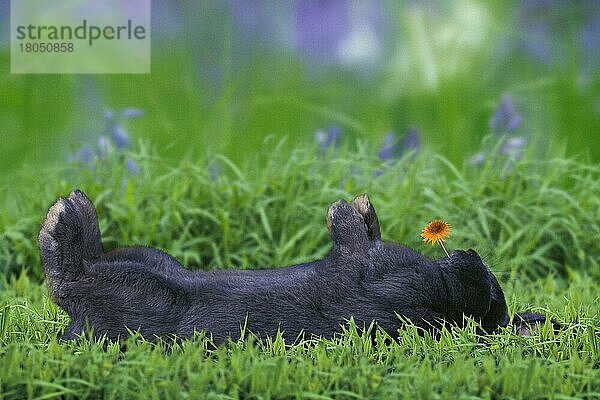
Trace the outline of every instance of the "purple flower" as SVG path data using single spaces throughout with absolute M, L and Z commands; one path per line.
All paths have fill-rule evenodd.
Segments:
M 94 154 L 94 150 L 92 146 L 88 145 L 84 145 L 76 150 L 75 154 L 69 157 L 69 162 L 74 163 L 81 163 L 87 165 L 92 161 Z
M 476 166 L 483 164 L 487 160 L 500 162 L 507 171 L 512 170 L 515 161 L 519 161 L 523 158 L 528 142 L 527 137 L 513 135 L 521 126 L 523 121 L 521 115 L 517 113 L 515 105 L 511 96 L 507 94 L 503 96 L 490 121 L 490 127 L 497 140 L 498 145 L 486 151 L 475 154 L 468 162 L 469 165 Z
M 512 137 L 508 139 L 502 148 L 502 153 L 507 156 L 516 160 L 521 160 L 523 156 L 525 149 L 527 145 L 527 141 L 525 138 L 518 136 L 520 137 Z
M 406 134 L 402 139 L 399 139 L 396 133 L 392 132 L 385 137 L 383 145 L 377 156 L 382 160 L 399 159 L 405 154 L 412 151 L 414 152 L 410 159 L 414 159 L 420 147 L 421 140 L 417 128 L 410 128 Z
M 391 132 L 384 138 L 384 142 L 381 149 L 378 154 L 378 157 L 382 160 L 387 160 L 398 157 L 400 153 L 400 140 L 395 132 Z
M 193 43 L 201 43 L 223 33 L 223 16 L 230 26 L 228 33 L 231 44 L 231 53 L 236 60 L 234 68 L 244 69 L 254 58 L 256 53 L 262 50 L 269 52 L 282 50 L 286 53 L 294 52 L 304 59 L 310 68 L 345 66 L 350 67 L 362 67 L 369 70 L 380 65 L 384 58 L 385 37 L 393 37 L 397 19 L 390 11 L 394 8 L 387 2 L 360 2 L 344 0 L 295 0 L 287 2 L 272 2 L 261 0 L 222 0 L 220 1 L 191 3 L 183 6 L 178 3 L 170 6 L 158 4 L 159 13 L 153 12 L 153 19 L 162 28 L 164 18 L 154 18 L 160 14 L 177 27 L 177 23 L 191 26 L 184 32 Z M 206 52 L 197 51 L 195 55 L 196 62 L 210 61 Z M 216 68 L 209 71 L 218 79 L 224 72 L 216 63 Z M 173 37 L 182 36 L 179 29 L 169 34 Z M 201 73 L 207 74 L 205 67 Z M 198 23 L 198 14 L 202 20 Z
M 338 149 L 341 141 L 342 133 L 341 129 L 337 126 L 332 126 L 327 132 L 319 131 L 315 133 L 315 139 L 317 143 L 319 153 L 324 154 L 328 152 L 331 148 L 334 150 Z
M 112 141 L 115 143 L 118 148 L 123 149 L 127 148 L 130 144 L 130 140 L 128 135 L 124 128 L 120 125 L 115 123 L 109 127 Z
M 473 156 L 471 158 L 468 163 L 470 165 L 475 165 L 475 166 L 483 164 L 486 160 L 486 155 L 480 152 L 481 153 L 477 153 Z
M 119 123 L 119 119 L 112 110 L 106 110 L 104 113 L 104 117 L 108 124 L 107 132 L 110 134 L 110 137 L 118 149 L 124 149 L 130 146 L 130 139 L 128 134 L 124 127 Z M 128 108 L 121 110 L 118 114 L 121 119 L 126 119 L 137 118 L 143 115 L 143 111 L 136 108 Z
M 521 135 L 515 137 L 514 133 L 521 127 L 523 120 L 521 116 L 517 111 L 513 100 L 511 96 L 507 94 L 502 96 L 501 100 L 497 107 L 490 121 L 490 127 L 497 140 L 498 145 L 473 155 L 467 163 L 472 166 L 477 166 L 482 164 L 488 160 L 500 162 L 506 170 L 511 170 L 515 161 L 519 161 L 523 158 L 528 142 L 527 138 Z
M 301 55 L 304 55 L 311 65 L 324 66 L 339 64 L 350 67 L 362 67 L 369 69 L 377 66 L 382 59 L 383 48 L 384 44 L 382 40 L 390 30 L 392 18 L 388 20 L 386 16 L 390 15 L 390 7 L 382 2 L 356 2 L 345 0 L 302 0 L 295 2 L 294 19 L 295 46 Z
M 113 111 L 108 109 L 104 111 L 104 119 L 108 121 L 109 123 L 113 123 L 115 119 L 115 117 Z
M 125 118 L 135 118 L 144 115 L 142 111 L 137 109 L 131 108 L 116 113 L 109 109 L 106 109 L 103 116 L 107 124 L 104 134 L 99 136 L 97 140 L 96 146 L 85 145 L 76 150 L 74 155 L 70 156 L 68 161 L 72 163 L 82 163 L 85 165 L 90 165 L 95 154 L 101 160 L 106 161 L 113 153 L 118 161 L 125 164 L 126 170 L 131 174 L 136 175 L 140 173 L 140 168 L 134 160 L 128 158 L 124 150 L 130 147 L 130 139 L 128 133 L 119 121 Z
M 126 161 L 126 168 L 132 175 L 136 175 L 139 174 L 141 169 L 135 161 L 129 158 Z
M 518 3 L 518 19 L 517 24 L 524 30 L 520 44 L 525 53 L 535 60 L 550 67 L 565 67 L 575 54 L 580 72 L 587 74 L 594 73 L 600 59 L 597 49 L 600 36 L 600 3 L 596 0 L 561 1 L 551 0 L 523 0 Z
M 525 53 L 526 53 L 534 59 L 546 65 L 550 65 L 556 60 L 556 47 L 555 32 L 553 32 L 553 27 L 557 21 L 552 21 L 554 13 L 562 14 L 566 11 L 562 5 L 555 4 L 553 5 L 551 0 L 525 0 L 519 3 L 519 20 L 518 24 L 523 27 L 525 32 L 521 41 L 521 46 Z
M 337 49 L 342 40 L 349 33 L 350 27 L 349 9 L 350 5 L 346 0 L 316 1 L 311 0 L 307 0 L 297 2 L 295 15 L 296 33 L 297 35 L 296 40 L 298 47 L 302 53 L 306 54 L 310 60 L 319 59 L 323 61 L 332 59 L 337 53 Z
M 143 110 L 135 108 L 126 108 L 117 113 L 116 113 L 109 109 L 104 110 L 104 119 L 108 122 L 107 132 L 110 136 L 111 139 L 118 148 L 124 149 L 130 146 L 130 138 L 125 128 L 119 122 L 119 120 L 137 118 L 143 116 Z
M 121 115 L 123 118 L 127 118 L 129 119 L 134 118 L 138 118 L 144 115 L 144 114 L 143 110 L 135 108 L 127 108 L 122 110 Z
M 500 136 L 507 133 L 510 134 L 514 133 L 521 125 L 522 121 L 522 117 L 517 113 L 512 96 L 507 94 L 502 96 L 502 98 L 493 115 L 490 121 L 490 128 L 495 135 Z
M 507 126 L 507 131 L 510 133 L 514 133 L 520 126 L 522 122 L 522 117 L 518 114 L 514 114 L 509 120 Z
M 99 137 L 97 146 L 99 158 L 107 159 L 112 150 L 112 145 L 111 140 L 107 137 L 103 135 Z

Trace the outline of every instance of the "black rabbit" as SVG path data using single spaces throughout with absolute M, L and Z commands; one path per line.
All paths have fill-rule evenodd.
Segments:
M 105 253 L 102 246 L 96 211 L 90 200 L 78 189 L 67 198 L 59 198 L 49 211 L 39 235 L 39 244 L 50 295 L 73 319 L 62 338 L 73 339 L 90 327 L 96 337 L 105 336 L 113 340 L 126 337 L 130 331 L 139 331 L 147 338 L 175 336 L 181 338 L 191 337 L 195 330 L 205 330 L 218 343 L 229 337 L 238 338 L 243 327 L 260 337 L 273 336 L 280 330 L 286 338 L 294 340 L 300 335 L 332 337 L 351 316 L 359 326 L 368 325 L 373 321 L 393 337 L 405 319 L 425 330 L 433 331 L 445 324 L 463 325 L 465 315 L 481 322 L 482 329 L 488 332 L 510 323 L 503 292 L 497 281 L 475 251 L 454 251 L 448 259 L 432 260 L 402 245 L 382 242 L 376 212 L 365 194 L 350 203 L 340 200 L 329 206 L 327 224 L 333 243 L 332 250 L 324 259 L 285 268 L 265 270 L 230 270 L 190 272 L 168 254 L 154 248 L 128 247 Z M 525 312 L 514 319 L 518 329 L 529 322 L 537 325 L 544 322 L 545 316 Z

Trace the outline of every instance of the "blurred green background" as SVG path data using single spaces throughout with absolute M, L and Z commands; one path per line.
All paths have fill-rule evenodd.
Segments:
M 187 392 L 234 398 L 274 397 L 447 398 L 597 398 L 600 388 L 598 279 L 600 272 L 600 0 L 532 0 L 510 1 L 457 0 L 252 0 L 152 1 L 152 74 L 142 75 L 20 75 L 10 74 L 9 0 L 0 0 L 0 302 L 0 398 L 186 397 Z M 162 248 L 190 269 L 259 268 L 304 262 L 323 257 L 331 247 L 325 226 L 325 206 L 335 199 L 368 192 L 376 204 L 384 239 L 403 243 L 432 258 L 443 254 L 437 246 L 425 246 L 419 236 L 420 228 L 433 218 L 447 218 L 456 228 L 448 248 L 476 248 L 503 286 L 510 314 L 520 310 L 541 312 L 564 325 L 558 334 L 548 324 L 530 338 L 515 336 L 510 329 L 481 338 L 472 327 L 442 334 L 438 341 L 408 326 L 386 345 L 354 330 L 335 340 L 286 347 L 279 339 L 263 348 L 250 341 L 207 352 L 203 339 L 164 350 L 138 338 L 122 347 L 117 344 L 57 341 L 70 320 L 47 296 L 36 237 L 49 204 L 78 186 L 83 190 L 94 200 L 106 250 L 134 243 Z M 143 0 L 126 0 L 125 7 L 142 7 Z
M 144 75 L 11 75 L 8 34 L 9 3 L 1 0 L 0 19 L 3 29 L 0 51 L 0 181 L 6 186 L 18 181 L 19 171 L 47 168 L 68 163 L 83 145 L 97 149 L 99 137 L 110 128 L 104 112 L 133 108 L 143 111 L 142 117 L 118 122 L 135 146 L 144 141 L 167 159 L 196 159 L 218 152 L 239 163 L 252 158 L 267 136 L 285 138 L 285 147 L 315 146 L 315 133 L 336 127 L 342 134 L 341 146 L 365 146 L 376 155 L 390 131 L 401 137 L 412 127 L 419 133 L 420 148 L 438 151 L 455 163 L 474 162 L 486 135 L 503 136 L 492 120 L 504 98 L 515 118 L 507 136 L 520 138 L 523 149 L 531 157 L 571 156 L 596 164 L 600 157 L 600 1 L 547 1 L 491 2 L 471 0 L 445 1 L 251 1 L 152 2 L 152 74 Z

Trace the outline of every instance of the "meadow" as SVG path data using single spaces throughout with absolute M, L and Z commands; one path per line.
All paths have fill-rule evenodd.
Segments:
M 0 288 L 0 390 L 3 398 L 413 398 L 597 398 L 600 394 L 600 298 L 596 287 L 600 274 L 599 242 L 600 168 L 564 158 L 547 161 L 523 160 L 510 168 L 457 166 L 433 152 L 413 160 L 409 154 L 393 163 L 383 163 L 368 151 L 328 153 L 315 158 L 316 148 L 286 152 L 278 150 L 282 143 L 267 141 L 257 160 L 240 166 L 221 156 L 214 157 L 222 168 L 216 177 L 204 160 L 172 165 L 145 147 L 130 153 L 141 169 L 135 177 L 118 157 L 95 161 L 94 165 L 62 168 L 44 172 L 45 188 L 14 191 L 12 212 L 1 216 L 0 264 L 5 268 Z M 106 248 L 137 243 L 155 246 L 170 252 L 191 269 L 232 268 L 259 268 L 288 265 L 324 256 L 331 247 L 324 221 L 327 207 L 334 200 L 368 192 L 378 211 L 384 240 L 404 243 L 434 258 L 442 257 L 441 249 L 420 242 L 419 231 L 433 217 L 447 218 L 456 229 L 447 243 L 449 248 L 476 248 L 490 265 L 504 289 L 510 313 L 526 310 L 542 312 L 564 325 L 557 333 L 548 324 L 531 337 L 518 337 L 508 328 L 490 336 L 477 336 L 474 321 L 465 328 L 444 331 L 438 340 L 408 325 L 391 340 L 381 331 L 373 339 L 350 321 L 342 335 L 331 340 L 317 339 L 289 344 L 279 336 L 263 341 L 230 342 L 217 348 L 203 334 L 182 343 L 152 343 L 136 335 L 122 345 L 83 338 L 79 343 L 64 343 L 57 340 L 69 321 L 65 313 L 48 299 L 36 243 L 37 230 L 48 206 L 60 195 L 66 195 L 74 186 L 82 189 L 96 202 Z
M 534 0 L 491 2 L 472 0 L 419 2 L 381 1 L 278 2 L 209 0 L 201 2 L 152 2 L 152 73 L 139 75 L 11 74 L 8 40 L 0 37 L 0 376 L 0 399 L 106 398 L 323 399 L 335 398 L 600 399 L 600 59 L 598 51 L 600 8 L 597 1 L 545 2 Z M 324 217 L 330 203 L 368 193 L 378 213 L 384 240 L 402 243 L 434 259 L 444 256 L 440 248 L 424 244 L 418 235 L 427 222 L 440 217 L 454 226 L 448 249 L 476 249 L 503 286 L 511 315 L 524 310 L 545 313 L 563 326 L 557 333 L 548 324 L 531 337 L 518 337 L 509 328 L 486 336 L 477 335 L 475 320 L 465 328 L 443 331 L 437 340 L 409 325 L 391 337 L 349 322 L 340 337 L 289 343 L 279 337 L 228 343 L 217 348 L 200 332 L 193 339 L 175 343 L 151 342 L 137 335 L 120 344 L 89 340 L 67 343 L 59 341 L 69 317 L 48 298 L 37 246 L 37 233 L 50 204 L 77 187 L 96 203 L 106 250 L 139 243 L 168 251 L 190 269 L 278 267 L 323 258 L 331 248 Z M 0 0 L 0 23 L 9 27 L 9 4 Z

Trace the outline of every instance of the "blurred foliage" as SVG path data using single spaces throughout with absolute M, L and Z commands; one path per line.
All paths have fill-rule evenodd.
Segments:
M 237 163 L 252 157 L 267 136 L 287 137 L 287 149 L 312 143 L 315 131 L 337 124 L 352 144 L 357 137 L 375 149 L 390 131 L 402 132 L 414 126 L 422 133 L 424 146 L 441 153 L 456 164 L 476 153 L 484 136 L 490 132 L 489 121 L 496 105 L 505 93 L 511 93 L 523 117 L 523 131 L 530 136 L 538 159 L 569 155 L 596 163 L 600 157 L 600 103 L 600 58 L 594 50 L 595 27 L 600 26 L 600 7 L 593 1 L 563 2 L 490 2 L 463 0 L 454 2 L 436 1 L 420 5 L 400 2 L 366 2 L 361 5 L 342 1 L 328 3 L 334 10 L 304 10 L 302 2 L 282 3 L 273 8 L 262 2 L 206 2 L 186 4 L 167 2 L 155 5 L 151 75 L 9 75 L 9 49 L 0 49 L 0 127 L 0 181 L 15 182 L 13 174 L 25 164 L 41 169 L 63 163 L 80 145 L 93 143 L 104 128 L 103 109 L 141 108 L 146 116 L 130 128 L 133 140 L 147 140 L 160 149 L 162 157 L 192 160 L 218 151 Z M 344 31 L 314 30 L 327 11 L 349 27 Z M 357 31 L 372 40 L 366 50 L 350 40 Z

